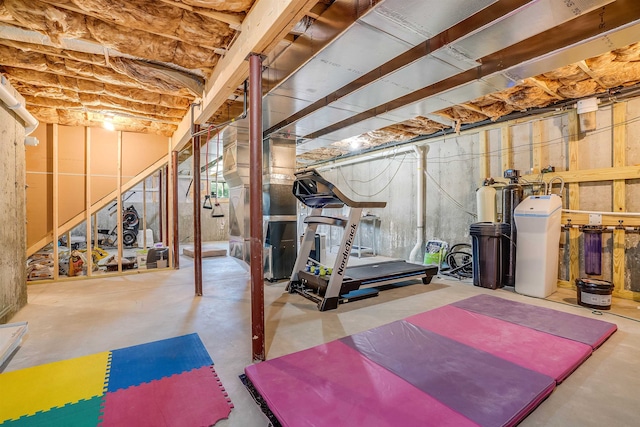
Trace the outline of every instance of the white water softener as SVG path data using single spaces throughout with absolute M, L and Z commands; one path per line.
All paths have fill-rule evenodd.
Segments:
M 561 228 L 562 199 L 557 195 L 552 195 L 532 196 L 528 197 L 517 206 L 514 213 L 514 217 L 518 236 L 516 254 L 515 291 L 521 294 L 541 298 L 546 297 L 557 290 L 559 254 L 559 243 Z

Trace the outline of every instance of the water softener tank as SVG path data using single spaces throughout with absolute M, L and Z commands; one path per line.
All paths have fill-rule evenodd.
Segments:
M 522 202 L 524 195 L 524 191 L 523 186 L 517 183 L 517 180 L 519 175 L 517 171 L 510 170 L 505 172 L 505 177 L 511 180 L 510 184 L 502 188 L 502 203 L 503 223 L 510 224 L 510 244 L 507 250 L 508 262 L 503 266 L 504 270 L 504 286 L 514 286 L 515 282 L 516 258 L 517 235 L 516 224 L 514 220 L 514 209 Z
M 478 222 L 490 222 L 495 223 L 497 220 L 496 197 L 496 190 L 485 182 L 485 184 L 476 190 L 477 214 L 478 218 Z
M 518 232 L 515 292 L 534 297 L 544 298 L 556 291 L 558 276 L 559 248 L 561 229 L 562 200 L 558 195 L 531 196 L 518 205 L 515 211 L 514 217 Z

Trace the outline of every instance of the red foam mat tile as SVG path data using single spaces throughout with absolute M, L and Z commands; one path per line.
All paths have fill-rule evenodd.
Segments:
M 105 396 L 101 426 L 127 427 L 198 426 L 211 426 L 220 420 L 228 417 L 232 406 L 219 380 L 210 366 L 206 366 L 198 369 L 147 383 L 108 393 Z

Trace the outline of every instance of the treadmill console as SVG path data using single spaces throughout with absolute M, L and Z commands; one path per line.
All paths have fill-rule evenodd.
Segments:
M 295 197 L 307 206 L 313 208 L 339 208 L 343 207 L 345 203 L 337 196 L 333 190 L 334 186 L 323 178 L 315 169 L 310 169 L 295 173 L 296 179 L 293 186 L 293 193 Z

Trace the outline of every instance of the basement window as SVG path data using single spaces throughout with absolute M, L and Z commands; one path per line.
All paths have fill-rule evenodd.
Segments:
M 210 186 L 211 190 L 211 195 L 213 198 L 224 199 L 228 199 L 229 197 L 229 187 L 227 183 L 225 182 L 218 182 L 216 187 L 216 182 L 212 181 Z

